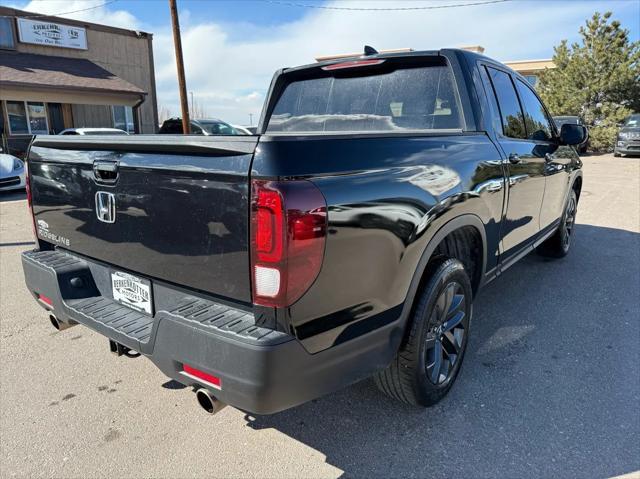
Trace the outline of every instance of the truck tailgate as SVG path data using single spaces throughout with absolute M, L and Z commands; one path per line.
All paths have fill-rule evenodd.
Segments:
M 258 137 L 203 137 L 160 135 L 127 137 L 37 137 L 32 145 L 28 160 L 32 199 L 38 238 L 58 246 L 110 264 L 117 268 L 243 302 L 251 302 L 248 244 L 249 175 L 253 153 L 258 141 Z

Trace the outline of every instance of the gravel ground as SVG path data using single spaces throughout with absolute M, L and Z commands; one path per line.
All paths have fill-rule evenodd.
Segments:
M 229 407 L 214 417 L 202 413 L 189 389 L 178 389 L 145 359 L 118 359 L 109 353 L 107 339 L 81 326 L 57 334 L 24 287 L 19 252 L 32 247 L 31 230 L 23 194 L 0 195 L 0 444 L 0 476 L 5 477 L 437 477 L 605 477 L 634 473 L 640 469 L 640 160 L 607 156 L 585 157 L 585 177 L 573 252 L 564 260 L 548 261 L 532 254 L 484 289 L 477 298 L 469 348 L 462 372 L 450 395 L 436 407 L 423 411 L 402 405 L 379 394 L 371 380 L 274 416 L 254 418 Z

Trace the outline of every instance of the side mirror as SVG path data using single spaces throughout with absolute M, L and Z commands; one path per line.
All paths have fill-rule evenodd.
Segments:
M 587 141 L 588 137 L 588 132 L 587 128 L 581 125 L 571 124 L 566 123 L 562 125 L 560 132 L 560 140 L 561 144 L 568 145 L 578 145 L 582 144 Z

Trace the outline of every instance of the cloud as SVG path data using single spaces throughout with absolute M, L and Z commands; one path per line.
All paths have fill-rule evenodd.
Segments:
M 276 26 L 249 25 L 245 23 L 224 24 L 202 21 L 192 12 L 181 17 L 185 66 L 188 90 L 193 91 L 197 101 L 205 104 L 207 113 L 236 123 L 247 123 L 249 112 L 257 119 L 272 75 L 278 68 L 312 63 L 317 55 L 362 51 L 363 45 L 368 44 L 380 49 L 411 47 L 417 50 L 425 50 L 466 45 L 483 45 L 489 56 L 502 60 L 551 57 L 553 47 L 564 38 L 575 38 L 579 27 L 597 8 L 602 11 L 615 6 L 614 2 L 515 2 L 499 4 L 439 10 L 388 12 L 369 12 L 325 10 L 311 10 L 299 20 Z M 159 101 L 175 114 L 179 113 L 172 37 L 168 29 L 157 31 L 154 40 L 154 49 L 157 65 L 156 71 Z M 350 2 L 348 6 L 416 6 L 415 2 Z M 327 6 L 345 6 L 344 2 L 334 1 Z M 250 35 L 242 36 L 237 30 L 250 31 Z
M 553 47 L 565 38 L 576 39 L 578 29 L 594 11 L 614 10 L 614 17 L 626 23 L 640 14 L 640 4 L 632 2 L 602 1 L 582 2 L 518 1 L 487 5 L 447 9 L 373 12 L 318 9 L 307 9 L 298 20 L 276 25 L 244 22 L 241 17 L 236 23 L 218 23 L 208 20 L 207 9 L 182 10 L 180 14 L 187 86 L 200 110 L 233 123 L 247 124 L 251 113 L 257 121 L 272 74 L 279 68 L 309 63 L 318 55 L 362 51 L 363 45 L 368 44 L 380 49 L 411 47 L 417 50 L 425 50 L 466 45 L 483 45 L 486 49 L 486 54 L 500 60 L 512 60 L 551 57 Z M 154 52 L 159 106 L 169 109 L 172 115 L 180 115 L 172 34 L 169 24 L 149 26 L 126 10 L 101 7 L 73 14 L 71 18 L 135 29 L 143 29 L 154 33 Z M 41 13 L 56 13 L 87 8 L 88 3 L 77 0 L 33 0 L 24 8 Z M 349 7 L 399 7 L 431 4 L 427 2 L 369 0 L 348 2 Z M 322 5 L 342 7 L 347 3 L 334 0 Z
M 31 0 L 25 5 L 15 6 L 19 9 L 41 14 L 55 15 L 89 22 L 102 24 L 134 30 L 140 28 L 140 23 L 138 19 L 128 11 L 121 9 L 111 9 L 106 6 L 103 6 L 104 0 L 94 0 L 90 3 L 85 0 Z M 63 15 L 59 14 L 65 12 L 76 12 Z M 96 6 L 98 8 L 90 8 Z

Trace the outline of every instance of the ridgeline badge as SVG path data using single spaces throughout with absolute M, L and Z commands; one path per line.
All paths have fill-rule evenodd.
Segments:
M 70 241 L 68 238 L 61 236 L 49 231 L 49 226 L 47 222 L 41 219 L 36 221 L 37 227 L 37 235 L 41 238 L 66 247 L 70 247 Z

